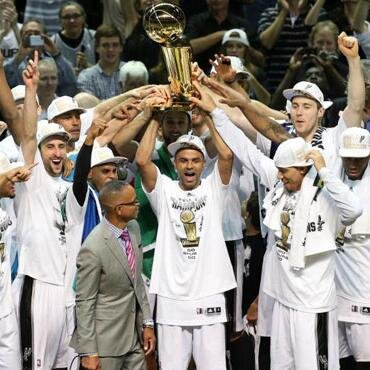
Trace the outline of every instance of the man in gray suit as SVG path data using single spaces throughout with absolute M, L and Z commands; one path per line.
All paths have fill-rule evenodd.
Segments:
M 140 231 L 136 220 L 139 204 L 133 187 L 117 180 L 113 180 L 104 186 L 99 195 L 99 199 L 106 217 L 93 230 L 83 244 L 77 258 L 77 281 L 76 304 L 77 326 L 70 345 L 82 356 L 81 363 L 84 369 L 99 370 L 119 370 L 123 369 L 138 370 L 145 370 L 145 355 L 154 351 L 156 341 L 149 306 L 141 276 L 142 252 L 140 248 Z

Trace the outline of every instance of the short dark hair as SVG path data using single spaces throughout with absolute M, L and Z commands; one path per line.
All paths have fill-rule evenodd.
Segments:
M 59 19 L 61 19 L 62 13 L 64 9 L 68 6 L 73 6 L 77 7 L 80 11 L 82 15 L 85 19 L 86 21 L 86 12 L 82 5 L 75 1 L 69 0 L 70 1 L 63 2 L 60 8 L 58 13 Z
M 38 24 L 40 25 L 42 30 L 40 31 L 44 34 L 48 33 L 45 25 L 41 20 L 34 18 L 28 18 L 27 21 L 24 22 L 20 31 L 22 37 L 24 30 L 25 26 L 29 25 L 28 24 L 33 22 Z
M 120 41 L 120 44 L 123 45 L 123 40 L 121 35 L 118 29 L 114 26 L 106 24 L 101 24 L 97 29 L 94 37 L 95 41 L 95 46 L 98 46 L 102 37 L 118 37 Z
M 113 194 L 116 194 L 122 191 L 123 188 L 128 185 L 127 183 L 121 180 L 112 180 L 105 184 L 102 188 L 99 193 L 99 201 L 102 207 L 106 213 L 112 212 L 111 211 L 108 204 L 108 203 Z

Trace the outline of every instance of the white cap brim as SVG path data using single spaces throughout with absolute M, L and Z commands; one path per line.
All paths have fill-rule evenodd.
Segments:
M 71 139 L 71 136 L 66 132 L 56 132 L 45 135 L 38 140 L 38 145 L 39 145 L 46 140 L 51 137 L 60 137 L 67 142 Z
M 121 162 L 126 162 L 127 160 L 127 158 L 123 157 L 116 157 L 112 158 L 106 159 L 95 164 L 90 167 L 92 168 L 98 166 L 104 165 L 107 164 L 113 164 L 117 165 Z
M 86 112 L 86 110 L 82 108 L 67 108 L 69 109 L 62 110 L 56 114 L 55 114 L 51 117 L 48 116 L 48 120 L 53 120 L 54 118 L 59 116 L 68 112 L 75 111 L 79 112 L 81 114 Z
M 184 149 L 191 149 L 196 150 L 202 153 L 205 159 L 206 155 L 205 153 L 202 149 L 195 145 L 187 143 L 182 142 L 182 143 L 175 142 L 171 144 L 167 147 L 167 148 L 171 155 L 174 157 L 179 150 Z
M 339 155 L 340 157 L 349 158 L 364 158 L 369 156 L 370 154 L 370 150 L 366 149 L 339 149 Z
M 300 167 L 305 167 L 310 166 L 314 164 L 314 162 L 312 159 L 308 159 L 308 160 L 292 162 L 290 163 L 279 162 L 279 160 L 274 160 L 275 166 L 279 168 L 283 168 Z
M 304 97 L 310 96 L 311 98 L 319 103 L 325 109 L 329 108 L 334 103 L 331 101 L 323 101 L 323 104 L 312 95 L 308 93 L 302 94 L 302 91 L 300 90 L 290 89 L 286 89 L 283 91 L 283 95 L 287 100 L 291 101 L 293 99 L 292 98 L 301 96 Z

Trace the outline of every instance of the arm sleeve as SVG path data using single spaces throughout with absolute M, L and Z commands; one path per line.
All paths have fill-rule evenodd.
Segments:
M 84 144 L 81 148 L 77 157 L 73 185 L 73 193 L 79 205 L 83 206 L 88 188 L 87 181 L 88 175 L 90 170 L 91 162 L 91 155 L 93 147 Z
M 365 21 L 367 28 L 367 30 L 366 31 L 362 33 L 358 33 L 354 32 L 354 34 L 358 41 L 360 46 L 368 59 L 370 58 L 370 23 L 366 21 Z
M 347 226 L 353 223 L 362 213 L 362 209 L 359 198 L 351 191 L 347 185 L 346 185 L 327 168 L 323 167 L 319 172 L 320 177 L 323 181 L 325 185 L 326 190 L 328 191 L 330 196 L 334 201 L 339 212 L 339 218 L 342 224 Z
M 141 184 L 142 188 L 148 199 L 153 210 L 157 217 L 158 218 L 160 211 L 160 207 L 162 195 L 162 189 L 164 185 L 163 183 L 162 185 L 164 177 L 160 172 L 158 168 L 159 167 L 156 167 L 157 173 L 157 180 L 154 188 L 149 194 L 145 188 L 143 183 L 141 181 Z M 173 180 L 167 179 L 171 182 Z
M 212 119 L 213 119 L 217 130 L 225 142 L 245 167 L 259 177 L 263 185 L 271 189 L 277 180 L 277 170 L 274 164 L 273 160 L 264 155 L 244 134 L 241 130 L 234 125 L 227 116 L 220 108 L 217 108 L 211 112 Z
M 95 312 L 96 301 L 99 289 L 101 270 L 101 266 L 99 258 L 96 256 L 88 245 L 81 248 L 81 249 L 77 259 L 77 282 L 76 301 L 77 335 L 78 345 L 77 349 L 79 353 L 97 353 L 98 351 L 96 335 Z
M 18 68 L 19 67 L 15 62 L 14 57 L 4 63 L 4 69 L 6 76 L 6 78 L 10 88 L 12 88 L 18 85 L 23 84 L 23 82 L 21 82 L 20 74 Z

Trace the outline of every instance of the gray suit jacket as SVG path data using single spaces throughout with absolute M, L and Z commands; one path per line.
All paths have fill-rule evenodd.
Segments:
M 140 246 L 140 231 L 137 221 L 131 220 L 127 226 L 135 252 L 136 260 L 136 267 L 135 278 L 133 279 L 126 255 L 121 245 L 104 221 L 95 227 L 83 244 L 77 258 L 77 280 L 76 307 L 77 325 L 70 344 L 79 354 L 99 352 L 99 356 L 120 356 L 128 352 L 137 341 L 137 335 L 141 341 L 143 319 L 150 319 L 150 309 L 141 275 L 142 253 Z

